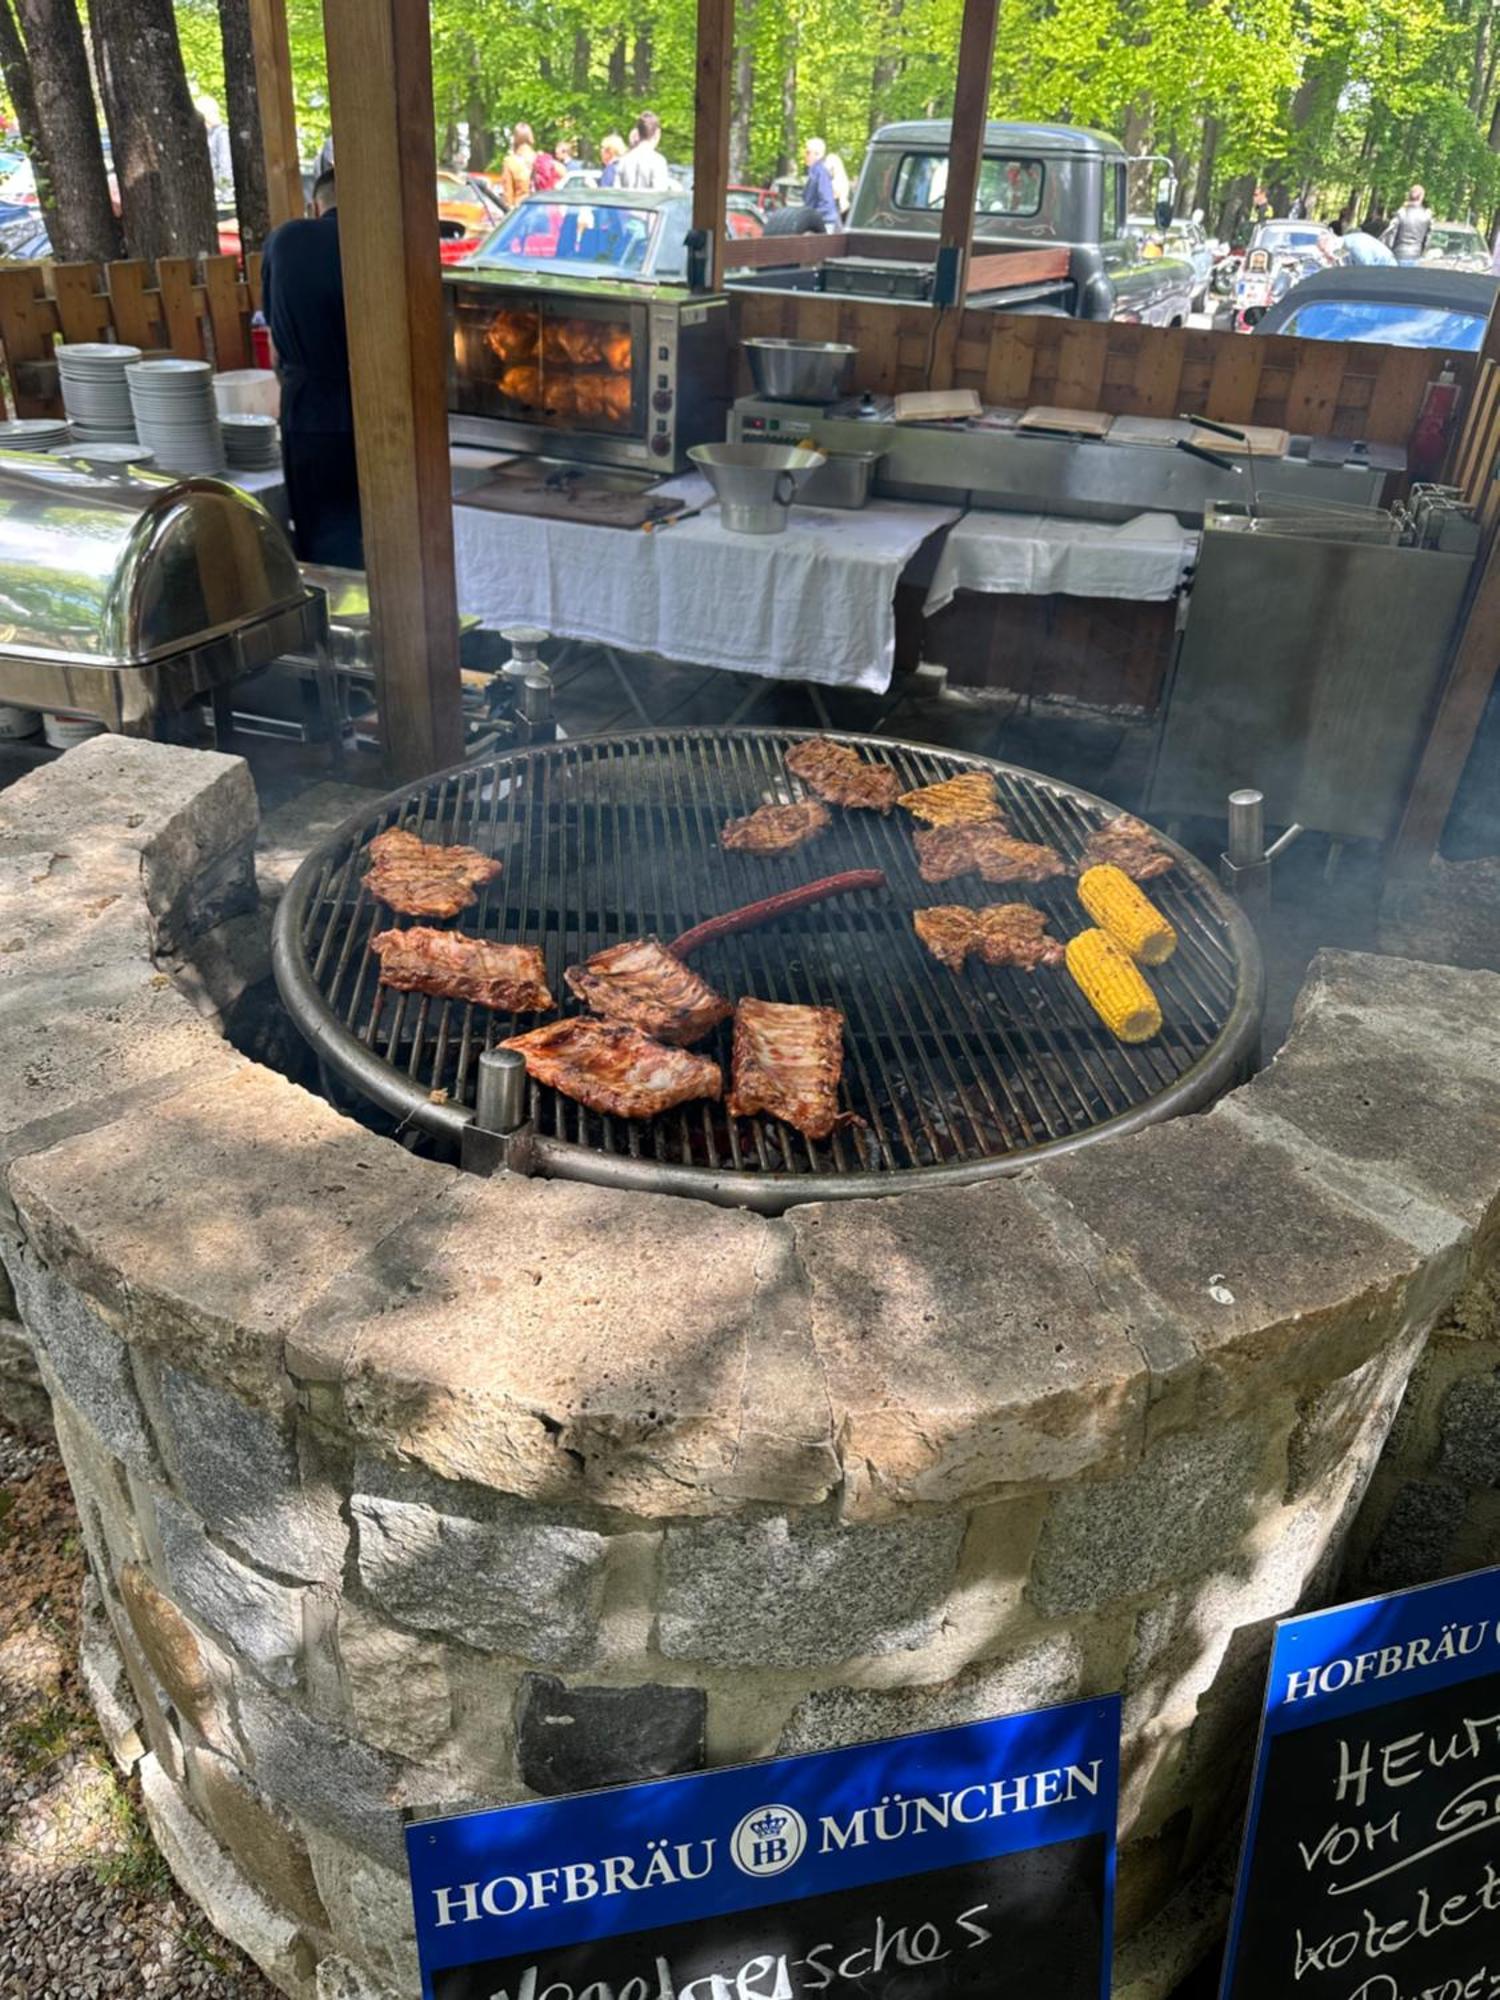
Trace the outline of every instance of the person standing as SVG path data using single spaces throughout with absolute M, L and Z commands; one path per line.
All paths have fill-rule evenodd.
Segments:
M 533 167 L 537 158 L 532 128 L 524 121 L 514 127 L 510 149 L 505 154 L 498 177 L 501 198 L 507 210 L 511 210 L 531 191 Z
M 1421 184 L 1413 184 L 1409 189 L 1406 201 L 1396 212 L 1385 231 L 1382 240 L 1393 251 L 1397 264 L 1413 265 L 1420 259 L 1426 247 L 1433 224 L 1432 212 L 1425 206 L 1425 190 Z
M 807 171 L 802 197 L 803 205 L 817 213 L 826 231 L 837 231 L 841 226 L 841 217 L 826 157 L 826 142 L 820 137 L 810 137 L 805 141 L 804 154 Z
M 661 122 L 655 113 L 647 111 L 641 113 L 637 122 L 639 138 L 621 160 L 616 184 L 625 190 L 667 190 L 671 184 L 668 164 L 659 152 Z
M 235 193 L 230 135 L 216 101 L 211 96 L 201 95 L 195 101 L 195 107 L 204 124 L 217 205 L 220 209 L 234 206 Z
M 265 241 L 262 266 L 262 307 L 269 325 L 281 383 L 281 435 L 283 466 L 296 553 L 302 560 L 362 570 L 364 561 L 334 174 L 327 170 L 314 182 L 311 217 L 282 223 Z
M 826 164 L 833 190 L 835 202 L 841 218 L 847 217 L 852 197 L 852 185 L 849 174 L 840 156 L 836 153 L 831 152 L 826 155 Z
M 620 165 L 626 151 L 625 140 L 616 132 L 610 132 L 599 141 L 599 154 L 601 166 L 598 182 L 599 188 L 610 188 L 617 184 Z
M 545 193 L 559 187 L 564 177 L 565 167 L 559 154 L 543 148 L 537 151 L 532 163 L 530 183 L 530 191 L 534 193 Z

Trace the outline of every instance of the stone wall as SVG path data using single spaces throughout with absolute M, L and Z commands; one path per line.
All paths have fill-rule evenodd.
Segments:
M 1123 1686 L 1127 1700 L 1119 1990 L 1143 2000 L 1164 1994 L 1213 1922 L 1212 1864 L 1234 1823 L 1271 1620 L 1330 1591 L 1353 1519 L 1430 1326 L 1482 1286 L 1500 1174 L 1500 979 L 1390 960 L 1326 954 L 1313 968 L 1287 1048 L 1218 1109 L 981 1189 L 800 1210 L 777 1220 L 563 1184 L 473 1180 L 412 1157 L 224 1046 L 155 968 L 238 894 L 255 815 L 244 768 L 231 760 L 104 739 L 0 797 L 0 1246 L 48 1388 L 99 1592 L 87 1644 L 90 1683 L 175 1873 L 287 1993 L 321 2000 L 416 1994 L 401 1810 L 500 1800 L 913 1729 Z

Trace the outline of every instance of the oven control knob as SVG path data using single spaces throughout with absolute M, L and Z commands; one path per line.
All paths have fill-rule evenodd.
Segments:
M 666 456 L 671 450 L 671 442 L 669 436 L 663 433 L 657 433 L 650 439 L 650 448 L 654 454 Z
M 653 409 L 660 413 L 668 413 L 673 406 L 674 398 L 670 389 L 659 389 L 653 394 L 652 401 Z

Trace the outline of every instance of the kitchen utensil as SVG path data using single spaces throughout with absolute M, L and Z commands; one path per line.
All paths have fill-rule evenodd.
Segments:
M 897 422 L 925 422 L 948 421 L 980 416 L 982 407 L 978 393 L 970 388 L 944 391 L 918 391 L 901 393 L 894 398 L 893 414 Z
M 808 478 L 797 496 L 797 505 L 830 507 L 837 509 L 858 509 L 866 504 L 876 468 L 890 446 L 884 442 L 874 448 L 861 451 L 829 451 L 824 454 L 826 462 Z
M 779 534 L 786 529 L 788 511 L 812 473 L 826 464 L 822 453 L 799 448 L 753 444 L 692 446 L 687 456 L 711 482 L 719 501 L 722 524 L 733 532 L 752 534 Z
M 844 343 L 765 337 L 756 337 L 742 342 L 757 394 L 774 400 L 828 404 L 841 394 L 858 348 Z
M 1052 406 L 1034 406 L 1026 410 L 1020 419 L 1019 429 L 1051 432 L 1095 438 L 1102 438 L 1108 434 L 1114 422 L 1113 414 L 1095 410 L 1073 409 Z

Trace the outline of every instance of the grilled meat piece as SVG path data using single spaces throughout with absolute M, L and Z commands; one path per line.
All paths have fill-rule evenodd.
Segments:
M 733 1081 L 727 1107 L 732 1116 L 752 1116 L 764 1112 L 791 1125 L 812 1140 L 826 1139 L 849 1115 L 837 1112 L 837 1096 L 842 1068 L 843 1014 L 835 1008 L 783 1004 L 745 997 L 736 1005 L 733 1047 Z
M 1114 865 L 1137 881 L 1150 880 L 1171 870 L 1175 864 L 1173 857 L 1162 848 L 1152 830 L 1134 816 L 1122 813 L 1089 835 L 1084 847 L 1083 866 Z
M 1061 856 L 1052 847 L 1016 840 L 1007 834 L 1002 821 L 917 830 L 915 840 L 920 875 L 925 882 L 937 883 L 975 872 L 991 883 L 1040 882 L 1069 872 Z
M 1003 823 L 995 780 L 990 774 L 976 770 L 902 794 L 897 801 L 905 810 L 934 827 L 948 827 L 976 823 Z
M 572 992 L 597 1014 L 631 1025 L 669 1045 L 686 1046 L 701 1039 L 733 1012 L 733 1006 L 655 938 L 629 941 L 595 954 L 583 966 L 566 968 L 565 979 Z
M 634 1027 L 584 1016 L 552 1022 L 501 1043 L 522 1053 L 529 1076 L 602 1114 L 634 1119 L 649 1119 L 685 1101 L 721 1097 L 723 1072 L 712 1060 L 653 1041 Z
M 916 934 L 940 962 L 956 972 L 962 969 L 970 953 L 977 953 L 987 965 L 1031 971 L 1040 966 L 1055 966 L 1063 960 L 1065 947 L 1061 941 L 1046 937 L 1047 913 L 1023 902 L 990 905 L 978 910 L 963 906 L 937 906 L 912 913 Z
M 370 948 L 380 960 L 380 984 L 394 988 L 471 1002 L 502 1012 L 544 1011 L 556 1004 L 547 986 L 545 960 L 538 947 L 481 940 L 462 933 L 421 926 L 383 931 L 371 939 Z
M 452 918 L 476 902 L 478 888 L 502 874 L 502 863 L 465 846 L 447 847 L 429 844 L 403 828 L 391 828 L 372 839 L 368 850 L 372 864 L 364 879 L 370 893 L 395 911 L 412 916 Z
M 889 767 L 867 761 L 851 748 L 824 738 L 817 738 L 797 744 L 785 757 L 785 766 L 823 800 L 846 807 L 874 809 L 888 814 L 900 791 L 900 779 Z
M 795 803 L 762 805 L 747 816 L 725 823 L 720 840 L 722 847 L 758 854 L 776 854 L 789 852 L 826 829 L 832 821 L 827 808 L 819 800 L 806 800 Z

